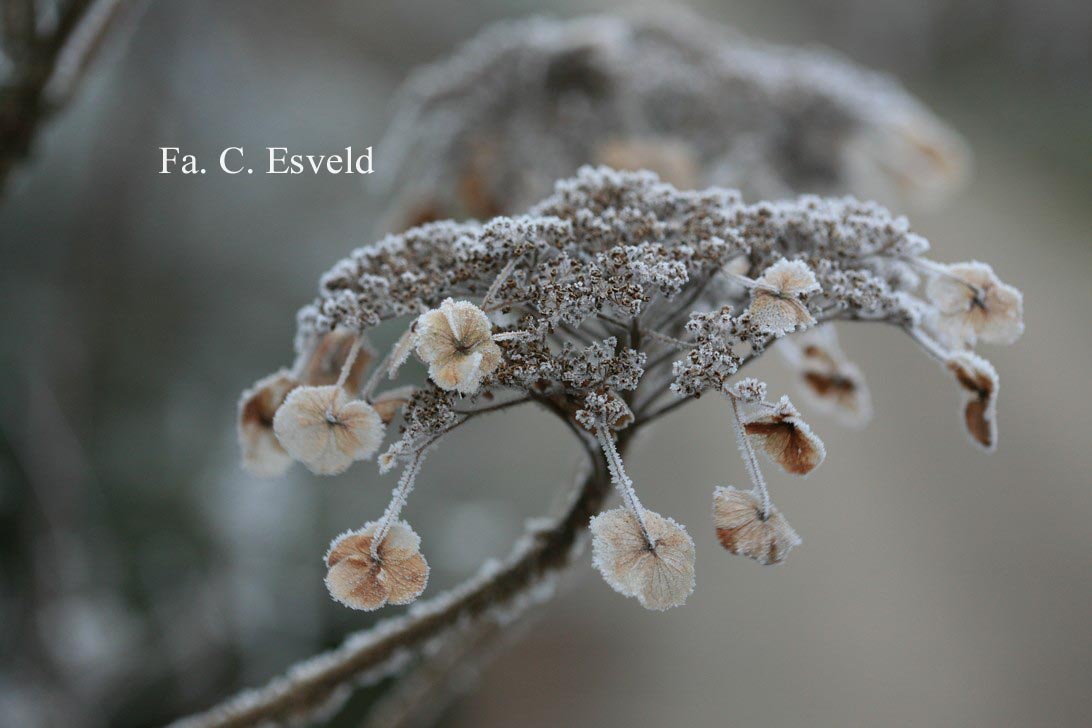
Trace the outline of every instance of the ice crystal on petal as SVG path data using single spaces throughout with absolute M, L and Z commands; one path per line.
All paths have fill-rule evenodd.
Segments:
M 761 411 L 745 420 L 744 428 L 747 435 L 758 440 L 767 455 L 788 473 L 796 475 L 806 475 L 822 462 L 826 453 L 822 441 L 814 434 L 787 397 L 782 397 L 778 403 L 767 411 Z
M 590 527 L 593 539 L 593 563 L 610 586 L 627 597 L 636 597 L 644 608 L 660 611 L 683 604 L 693 590 L 695 549 L 693 541 L 684 528 L 671 519 L 647 510 L 642 511 L 651 543 L 647 540 L 635 515 L 629 510 L 619 508 L 604 512 L 592 519 Z
M 384 431 L 380 416 L 372 406 L 363 401 L 351 400 L 343 388 L 332 385 L 320 387 L 300 387 L 292 391 L 275 415 L 273 425 L 278 440 L 288 453 L 318 475 L 331 475 L 343 472 L 356 460 L 366 459 L 374 454 L 382 441 Z
M 1024 328 L 1022 295 L 1019 290 L 1000 281 L 988 264 L 973 261 L 949 265 L 929 280 L 926 293 L 937 309 L 936 325 L 942 337 L 952 346 L 972 346 L 978 341 L 996 344 L 1012 344 L 1019 338 Z
M 421 315 L 417 322 L 416 350 L 421 359 L 429 365 L 429 375 L 433 382 L 442 389 L 468 394 L 476 392 L 482 379 L 496 369 L 501 359 L 501 349 L 491 340 L 492 325 L 485 313 L 472 303 L 446 298 L 439 307 Z
M 425 589 L 430 569 L 420 552 L 420 539 L 405 521 L 393 524 L 377 550 L 378 558 L 372 556 L 372 542 L 379 522 L 369 522 L 361 529 L 344 533 L 333 541 L 325 557 L 327 567 L 326 586 L 334 599 L 350 608 L 371 611 L 388 604 L 407 604 L 415 600 Z
M 729 486 L 716 488 L 714 494 L 714 524 L 718 540 L 724 548 L 734 554 L 745 556 L 765 565 L 781 563 L 792 549 L 800 544 L 801 540 L 779 511 L 771 505 L 764 514 L 761 501 L 753 492 L 741 490 Z

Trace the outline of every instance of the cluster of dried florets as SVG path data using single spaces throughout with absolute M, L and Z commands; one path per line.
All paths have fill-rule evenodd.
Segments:
M 773 504 L 757 455 L 760 451 L 789 475 L 805 476 L 822 463 L 826 449 L 787 397 L 771 400 L 762 381 L 734 375 L 780 338 L 788 355 L 801 362 L 810 398 L 858 423 L 868 414 L 868 397 L 858 370 L 845 359 L 828 324 L 836 320 L 883 321 L 902 328 L 951 371 L 965 391 L 965 419 L 973 440 L 990 449 L 995 445 L 996 372 L 969 348 L 979 341 L 1010 342 L 1022 328 L 1020 295 L 981 264 L 942 265 L 924 257 L 929 244 L 876 204 L 812 197 L 777 203 L 744 204 L 736 191 L 680 191 L 651 175 L 585 167 L 526 215 L 470 224 L 437 221 L 353 251 L 322 278 L 318 299 L 300 312 L 296 367 L 257 382 L 240 403 L 240 431 L 248 466 L 260 474 L 282 470 L 290 456 L 320 474 L 336 473 L 380 450 L 385 424 L 401 409 L 401 431 L 378 460 L 383 473 L 399 465 L 403 471 L 384 516 L 336 539 L 327 555 L 329 592 L 347 606 L 364 609 L 411 601 L 424 588 L 428 571 L 415 533 L 400 517 L 425 455 L 443 438 L 474 416 L 531 401 L 564 419 L 591 446 L 598 447 L 623 504 L 592 519 L 593 562 L 613 588 L 653 610 L 682 604 L 694 585 L 694 543 L 683 526 L 642 506 L 620 452 L 630 432 L 709 392 L 725 398 L 751 488 L 716 488 L 713 526 L 726 550 L 769 564 L 781 562 L 801 540 Z M 368 330 L 387 322 L 402 329 L 397 342 L 363 380 L 373 357 L 365 343 Z M 427 378 L 413 387 L 376 392 L 414 352 L 427 367 Z
M 630 18 L 594 17 L 563 21 L 539 19 L 500 24 L 487 30 L 451 58 L 420 72 L 410 81 L 386 144 L 398 171 L 394 227 L 400 229 L 435 219 L 487 218 L 520 212 L 549 193 L 554 181 L 572 175 L 581 164 L 601 164 L 618 169 L 649 169 L 677 187 L 689 189 L 715 185 L 740 188 L 748 199 L 779 199 L 803 192 L 830 194 L 849 190 L 871 198 L 942 199 L 966 177 L 967 155 L 959 138 L 893 79 L 859 67 L 831 52 L 764 45 L 674 9 L 669 13 Z

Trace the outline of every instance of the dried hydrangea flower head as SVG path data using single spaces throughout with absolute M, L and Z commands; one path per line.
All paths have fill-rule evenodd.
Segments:
M 802 389 L 811 405 L 816 409 L 834 414 L 844 424 L 851 427 L 863 427 L 871 417 L 870 394 L 864 377 L 858 366 L 846 358 L 839 344 L 834 324 L 827 324 L 809 330 L 796 336 L 784 338 L 778 346 L 785 359 L 797 372 Z
M 633 434 L 707 393 L 724 399 L 750 487 L 748 506 L 761 517 L 744 522 L 719 514 L 715 522 L 734 551 L 770 562 L 780 561 L 797 540 L 777 514 L 757 453 L 760 448 L 791 474 L 810 472 L 823 458 L 823 446 L 786 398 L 767 402 L 767 387 L 756 379 L 738 377 L 740 368 L 760 358 L 780 337 L 794 341 L 802 315 L 790 327 L 756 323 L 756 301 L 783 302 L 821 327 L 835 321 L 881 321 L 906 331 L 929 356 L 946 363 L 953 355 L 927 328 L 938 310 L 922 290 L 921 275 L 941 266 L 925 257 L 930 246 L 906 222 L 873 203 L 808 196 L 781 202 L 744 203 L 739 193 L 719 188 L 681 192 L 647 172 L 623 173 L 604 168 L 584 168 L 523 215 L 481 222 L 434 222 L 357 249 L 322 276 L 317 298 L 298 313 L 297 352 L 310 352 L 327 333 L 344 327 L 362 336 L 382 327 L 398 341 L 370 370 L 359 392 L 296 389 L 273 419 L 292 423 L 293 433 L 281 438 L 289 453 L 306 462 L 325 452 L 341 467 L 376 445 L 383 430 L 366 427 L 347 449 L 340 448 L 326 412 L 359 412 L 396 394 L 374 391 L 416 349 L 431 374 L 412 383 L 413 391 L 395 390 L 403 404 L 398 432 L 379 459 L 381 473 L 401 467 L 398 483 L 368 545 L 373 560 L 382 558 L 381 545 L 399 522 L 426 455 L 473 418 L 528 403 L 564 421 L 589 453 L 595 466 L 567 528 L 585 527 L 613 483 L 623 506 L 596 519 L 593 535 L 594 562 L 610 585 L 654 610 L 683 603 L 692 585 L 694 548 L 681 525 L 644 507 L 622 461 Z M 576 538 L 559 539 L 549 563 L 564 563 Z M 520 563 L 507 576 L 541 573 Z M 721 493 L 717 502 L 748 499 Z M 983 399 L 993 421 L 993 395 Z
M 941 337 L 948 345 L 973 347 L 978 341 L 995 344 L 1013 344 L 1024 330 L 1022 294 L 1015 288 L 1000 281 L 989 264 L 972 261 L 938 267 L 927 286 L 927 295 L 937 309 L 936 326 Z
M 380 522 L 368 522 L 363 528 L 343 534 L 333 541 L 325 558 L 327 568 L 326 585 L 332 597 L 337 601 L 353 609 L 371 611 L 388 604 L 406 604 L 415 600 L 426 587 L 430 568 L 420 552 L 420 537 L 403 521 L 392 525 L 373 552 L 373 542 Z
M 384 438 L 381 417 L 372 406 L 363 401 L 352 401 L 341 386 L 329 385 L 320 387 L 302 386 L 293 390 L 276 413 L 273 425 L 277 438 L 286 451 L 316 474 L 331 475 L 343 472 L 355 461 L 369 458 L 373 456 Z
M 714 494 L 714 524 L 718 540 L 723 547 L 732 553 L 753 559 L 764 565 L 780 564 L 792 549 L 802 543 L 800 538 L 774 506 L 765 507 L 756 493 L 737 489 L 729 486 L 716 488 Z
M 457 391 L 462 394 L 471 394 L 478 389 L 481 379 L 495 370 L 501 360 L 501 350 L 492 339 L 492 325 L 486 314 L 473 303 L 446 298 L 439 307 L 421 315 L 416 323 L 416 352 L 429 367 L 429 377 L 440 389 Z
M 995 368 L 986 360 L 970 352 L 961 351 L 952 354 L 946 363 L 947 369 L 954 374 L 964 393 L 964 419 L 967 431 L 973 441 L 989 452 L 996 447 L 997 434 L 996 421 L 996 402 L 999 385 L 999 381 Z
M 385 143 L 400 174 L 391 184 L 397 196 L 395 230 L 436 219 L 488 218 L 521 212 L 549 193 L 554 180 L 570 176 L 583 164 L 602 164 L 619 169 L 646 169 L 681 187 L 726 186 L 740 188 L 748 199 L 778 199 L 801 193 L 855 193 L 883 199 L 942 200 L 963 184 L 969 156 L 959 138 L 892 78 L 868 71 L 829 51 L 792 49 L 751 41 L 728 29 L 673 9 L 668 13 L 561 20 L 536 19 L 498 24 L 482 33 L 447 60 L 419 71 L 407 84 Z

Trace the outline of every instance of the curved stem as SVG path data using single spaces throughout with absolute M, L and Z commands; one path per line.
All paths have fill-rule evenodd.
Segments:
M 502 568 L 485 571 L 453 590 L 418 603 L 412 610 L 347 638 L 340 647 L 299 663 L 263 687 L 243 692 L 204 712 L 176 721 L 175 728 L 221 728 L 297 722 L 318 712 L 336 708 L 360 684 L 387 674 L 402 665 L 407 656 L 419 652 L 430 641 L 459 626 L 504 618 L 503 611 L 522 606 L 533 587 L 570 565 L 578 541 L 593 515 L 598 513 L 612 485 L 604 457 L 581 434 L 581 442 L 592 458 L 592 469 L 575 490 L 564 512 L 546 526 L 531 531 L 517 544 Z M 629 433 L 619 433 L 618 448 L 624 449 Z M 567 418 L 566 423 L 576 431 Z

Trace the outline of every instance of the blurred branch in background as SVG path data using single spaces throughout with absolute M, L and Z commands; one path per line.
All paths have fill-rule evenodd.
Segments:
M 0 193 L 14 165 L 28 155 L 32 143 L 42 124 L 71 98 L 97 52 L 114 26 L 124 4 L 124 0 L 73 0 L 44 8 L 33 0 L 2 0 L 2 29 L 4 81 L 0 89 Z

